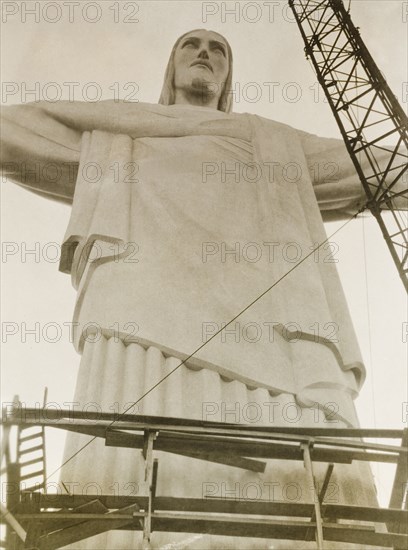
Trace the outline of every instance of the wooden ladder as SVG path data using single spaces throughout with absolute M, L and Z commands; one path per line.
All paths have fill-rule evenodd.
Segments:
M 16 461 L 20 469 L 20 490 L 29 492 L 36 490 L 45 490 L 46 478 L 46 460 L 45 437 L 45 430 L 44 426 L 36 427 L 26 426 L 19 426 L 17 437 L 17 456 Z M 47 388 L 44 389 L 43 409 L 47 402 Z M 34 465 L 38 465 L 38 468 L 33 468 Z

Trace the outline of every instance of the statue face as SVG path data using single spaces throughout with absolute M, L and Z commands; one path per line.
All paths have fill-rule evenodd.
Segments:
M 221 35 L 211 31 L 201 30 L 194 31 L 183 38 L 177 47 L 174 58 L 175 70 L 175 79 L 174 84 L 176 90 L 182 90 L 199 93 L 206 93 L 217 98 L 221 95 L 228 74 L 229 68 L 228 49 L 225 41 Z

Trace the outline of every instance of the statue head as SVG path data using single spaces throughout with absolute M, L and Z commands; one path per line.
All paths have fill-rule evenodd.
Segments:
M 159 102 L 160 104 L 171 105 L 179 102 L 180 94 L 187 99 L 184 103 L 201 104 L 205 105 L 207 101 L 215 104 L 217 109 L 229 113 L 232 109 L 232 95 L 230 91 L 232 84 L 232 51 L 228 42 L 221 34 L 203 29 L 197 29 L 188 32 L 179 37 L 173 47 L 165 73 L 164 82 Z

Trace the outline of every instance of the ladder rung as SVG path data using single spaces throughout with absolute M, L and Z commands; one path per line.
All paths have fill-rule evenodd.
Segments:
M 37 471 L 26 474 L 20 477 L 20 479 L 21 481 L 35 477 L 42 475 L 44 476 L 45 472 L 44 473 L 44 469 Z
M 43 444 L 41 444 L 34 447 L 29 448 L 17 451 L 19 456 L 26 454 L 30 452 L 35 452 L 33 451 L 41 450 L 44 448 Z
M 37 491 L 40 489 L 45 488 L 45 482 L 41 482 L 43 483 L 38 483 L 33 486 L 26 488 L 25 487 L 22 491 L 23 493 Z
M 39 462 L 43 462 L 44 461 L 44 457 L 42 455 L 41 457 L 35 458 L 25 462 L 20 462 L 19 464 L 21 468 L 25 467 L 26 466 L 34 464 Z
M 39 432 L 22 437 L 19 438 L 19 444 L 42 436 L 43 434 L 42 430 L 41 432 Z

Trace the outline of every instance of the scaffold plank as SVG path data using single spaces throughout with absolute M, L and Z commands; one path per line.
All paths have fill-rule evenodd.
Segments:
M 169 497 L 155 496 L 155 510 L 181 512 L 187 511 L 196 512 L 210 512 L 220 514 L 240 514 L 274 516 L 285 516 L 311 518 L 314 510 L 313 503 L 279 501 L 267 500 L 239 500 L 224 498 L 201 498 Z M 408 510 L 368 507 L 352 505 L 328 504 L 322 504 L 322 516 L 329 520 L 340 519 L 384 523 L 390 521 L 408 521 Z M 37 518 L 55 518 L 56 522 L 64 516 L 51 511 L 47 517 L 45 510 L 50 509 L 72 509 L 96 499 L 95 495 L 43 495 L 37 494 L 35 499 L 43 510 Z M 98 495 L 97 499 L 108 509 L 113 510 L 135 504 L 141 509 L 147 509 L 148 502 L 146 497 L 135 497 L 104 495 Z M 84 515 L 73 515 L 74 512 L 66 511 L 67 519 L 83 519 Z M 30 516 L 22 513 L 24 503 L 21 503 L 16 512 L 23 519 Z
M 240 456 L 235 456 L 227 453 L 207 452 L 180 451 L 180 448 L 176 451 L 167 451 L 177 454 L 188 457 L 216 463 L 223 464 L 228 466 L 235 467 L 259 473 L 264 473 L 266 466 L 265 462 L 247 458 Z
M 164 432 L 160 432 L 155 442 L 155 450 L 165 451 L 180 454 L 187 453 L 208 452 L 209 447 L 213 452 L 226 453 L 234 453 L 240 456 L 275 459 L 303 460 L 303 454 L 299 446 L 299 441 L 292 438 L 288 441 L 278 442 L 273 440 L 267 441 L 247 441 L 230 437 L 217 437 L 190 435 Z M 346 450 L 342 448 L 342 444 L 347 445 L 347 441 L 341 441 L 337 449 L 331 440 L 330 444 L 331 448 L 326 448 L 324 440 L 314 440 L 315 444 L 312 453 L 313 461 L 343 463 L 348 464 L 355 460 L 396 463 L 401 448 L 387 446 L 388 453 L 365 451 L 363 446 L 361 450 Z M 118 430 L 107 430 L 106 435 L 106 446 L 137 448 L 143 448 L 144 441 L 143 436 Z
M 171 417 L 124 414 L 120 415 L 106 412 L 80 411 L 57 409 L 43 409 L 24 407 L 20 406 L 10 410 L 4 411 L 2 423 L 4 425 L 11 423 L 27 422 L 37 424 L 45 424 L 49 426 L 66 418 L 68 424 L 76 420 L 83 420 L 89 423 L 92 419 L 102 424 L 104 421 L 110 424 L 114 422 L 116 426 L 123 428 L 123 423 L 129 423 L 129 430 L 136 426 L 141 430 L 148 429 L 159 429 L 166 428 L 170 429 L 191 428 L 220 429 L 230 431 L 246 432 L 249 437 L 251 433 L 257 434 L 253 437 L 259 437 L 259 433 L 268 434 L 286 434 L 310 436 L 319 436 L 350 437 L 388 438 L 402 439 L 403 429 L 372 429 L 350 428 L 335 428 L 259 426 L 255 429 L 246 425 Z
M 109 520 L 110 513 L 104 514 L 94 514 L 95 519 L 88 520 L 84 519 L 79 530 L 77 525 L 71 526 L 49 534 L 40 538 L 41 550 L 53 550 L 69 544 L 72 544 L 89 537 L 97 535 L 112 529 L 127 525 L 130 520 L 128 514 L 138 509 L 137 505 L 133 505 L 119 510 L 115 513 L 116 518 Z M 82 514 L 83 518 L 87 518 L 90 514 Z M 73 514 L 73 516 L 80 518 L 81 514 Z M 63 514 L 65 517 L 69 514 Z M 126 517 L 119 517 L 124 515 Z M 131 519 L 133 520 L 133 515 Z

